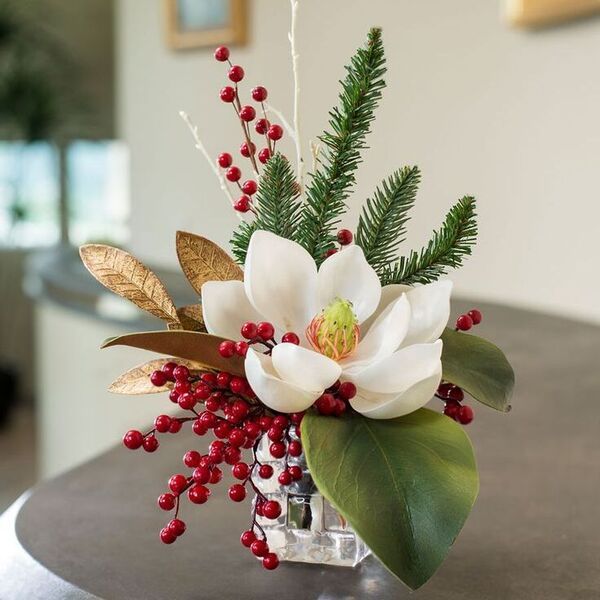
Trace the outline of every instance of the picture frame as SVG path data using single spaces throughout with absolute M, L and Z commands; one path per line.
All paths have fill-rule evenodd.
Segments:
M 185 50 L 222 45 L 238 45 L 245 44 L 247 40 L 247 0 L 163 0 L 164 4 L 166 29 L 166 38 L 168 46 L 174 50 Z
M 507 0 L 507 16 L 510 23 L 518 27 L 531 28 L 537 28 L 549 26 L 592 15 L 600 12 L 600 0 Z

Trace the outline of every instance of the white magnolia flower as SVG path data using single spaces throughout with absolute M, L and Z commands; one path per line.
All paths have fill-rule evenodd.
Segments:
M 340 378 L 355 384 L 358 393 L 350 402 L 355 410 L 370 418 L 383 419 L 399 417 L 419 409 L 431 399 L 440 383 L 442 342 L 439 338 L 449 318 L 451 282 L 446 280 L 415 287 L 392 285 L 382 288 L 378 277 L 358 246 L 350 246 L 326 259 L 319 270 L 310 254 L 298 244 L 265 231 L 256 231 L 251 238 L 245 266 L 244 281 L 210 281 L 202 286 L 203 313 L 206 326 L 210 333 L 234 340 L 240 339 L 240 327 L 245 322 L 269 321 L 276 327 L 277 338 L 286 332 L 294 332 L 300 337 L 300 345 L 279 342 L 268 356 L 249 348 L 245 361 L 246 376 L 252 388 L 262 402 L 274 410 L 287 413 L 304 411 Z

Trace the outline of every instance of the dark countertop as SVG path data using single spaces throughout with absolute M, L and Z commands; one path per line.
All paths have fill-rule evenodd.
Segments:
M 406 598 L 434 600 L 584 600 L 600 598 L 600 367 L 600 328 L 520 310 L 483 305 L 484 321 L 477 332 L 502 346 L 516 369 L 518 383 L 511 414 L 504 415 L 476 405 L 476 420 L 467 429 L 473 440 L 480 469 L 481 491 L 471 516 L 441 569 L 423 588 L 412 595 L 371 558 L 356 569 L 285 563 L 274 572 L 267 572 L 239 545 L 239 534 L 248 524 L 248 506 L 237 506 L 225 499 L 227 485 L 220 486 L 205 506 L 183 508 L 189 531 L 174 545 L 165 547 L 156 537 L 166 515 L 155 506 L 155 499 L 165 488 L 168 475 L 178 471 L 183 452 L 196 444 L 191 433 L 163 438 L 163 444 L 155 455 L 116 449 L 83 466 L 37 487 L 21 507 L 15 507 L 16 538 L 24 550 L 50 572 L 63 579 L 61 592 L 36 596 L 33 578 L 19 575 L 19 569 L 3 572 L 0 560 L 0 596 L 3 600 L 49 598 L 87 598 L 91 595 L 112 600 L 271 599 L 368 599 Z

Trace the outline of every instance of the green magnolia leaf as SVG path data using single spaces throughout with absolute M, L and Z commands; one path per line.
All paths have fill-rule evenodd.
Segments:
M 505 355 L 498 347 L 484 339 L 473 335 L 459 332 L 446 328 L 442 336 L 443 344 L 442 358 L 443 379 L 452 383 L 462 388 L 480 402 L 499 411 L 508 412 L 511 408 L 509 402 L 514 386 L 515 379 L 514 372 Z
M 342 418 L 331 418 L 308 413 L 302 421 L 302 441 L 309 469 L 318 489 L 349 522 L 357 533 L 387 568 L 413 590 L 427 581 L 441 564 L 467 518 L 478 492 L 478 474 L 471 444 L 463 429 L 449 418 L 427 409 L 421 409 L 406 416 L 391 420 L 374 420 L 355 414 Z

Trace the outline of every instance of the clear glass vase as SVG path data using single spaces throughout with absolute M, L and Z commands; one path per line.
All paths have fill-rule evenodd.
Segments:
M 287 465 L 298 465 L 303 471 L 303 478 L 287 486 L 280 486 L 276 478 L 286 466 L 285 459 L 276 460 L 269 453 L 270 442 L 265 435 L 257 451 L 257 458 L 263 464 L 272 465 L 275 474 L 268 480 L 256 478 L 255 483 L 263 495 L 269 500 L 277 500 L 283 509 L 277 521 L 257 516 L 256 521 L 264 531 L 271 551 L 277 554 L 280 560 L 354 567 L 370 554 L 370 550 L 356 534 L 345 520 L 318 491 L 309 471 L 303 454 L 296 458 L 288 457 Z

